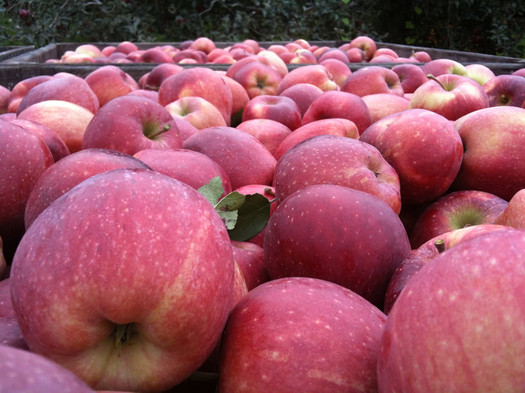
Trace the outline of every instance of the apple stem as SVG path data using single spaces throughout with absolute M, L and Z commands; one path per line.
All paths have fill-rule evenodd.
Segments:
M 119 349 L 122 344 L 124 344 L 129 341 L 132 335 L 133 326 L 132 322 L 128 324 L 121 325 L 117 325 L 113 333 L 115 346 Z
M 443 239 L 439 239 L 435 241 L 434 245 L 439 253 L 441 253 L 445 251 L 446 250 L 445 245 L 445 241 Z
M 440 85 L 444 90 L 448 91 L 448 90 L 442 82 L 436 77 L 432 74 L 427 74 L 427 78 L 434 81 Z
M 149 136 L 150 139 L 156 138 L 158 136 L 170 130 L 171 129 L 171 125 L 166 124 L 157 131 L 157 132 L 150 135 Z

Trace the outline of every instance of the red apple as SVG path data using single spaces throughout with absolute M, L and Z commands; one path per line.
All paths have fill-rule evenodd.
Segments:
M 360 63 L 365 62 L 365 55 L 364 51 L 360 48 L 356 47 L 353 47 L 346 50 L 346 53 L 349 59 L 350 64 L 351 63 Z
M 479 83 L 482 87 L 488 80 L 492 79 L 495 75 L 493 71 L 487 66 L 483 64 L 477 63 L 472 63 L 465 66 L 465 68 L 467 71 L 467 76 L 472 79 Z
M 335 58 L 326 58 L 319 60 L 319 64 L 325 66 L 332 75 L 333 80 L 336 82 L 339 87 L 342 87 L 347 78 L 351 75 L 352 71 L 347 64 L 348 62 L 344 62 Z
M 350 62 L 347 53 L 344 51 L 338 48 L 328 48 L 328 49 L 324 51 L 319 55 L 318 59 L 318 63 L 320 63 L 324 61 L 325 60 L 332 59 L 337 60 L 345 64 Z
M 289 64 L 315 64 L 317 63 L 317 59 L 315 55 L 313 54 L 311 50 L 307 49 L 299 49 L 291 53 L 294 55 L 286 62 Z
M 415 51 L 409 56 L 412 57 L 416 60 L 421 63 L 426 63 L 431 61 L 432 59 L 431 55 L 426 51 L 424 50 L 417 50 L 419 51 Z
M 132 155 L 139 151 L 147 148 L 168 149 L 179 149 L 182 145 L 182 139 L 172 116 L 163 106 L 145 97 L 126 95 L 111 100 L 97 112 L 87 127 L 82 142 L 82 148 L 105 148 L 119 151 Z
M 275 52 L 268 50 L 261 49 L 257 54 L 257 59 L 265 64 L 269 65 L 273 68 L 283 77 L 288 74 L 288 66 Z
M 181 181 L 197 189 L 209 182 L 216 177 L 220 177 L 224 192 L 222 196 L 229 194 L 232 190 L 230 179 L 223 168 L 216 162 L 206 155 L 192 150 L 183 149 L 173 150 L 169 149 L 165 150 L 150 149 L 146 149 L 135 153 L 134 157 L 139 159 L 151 168 L 161 173 Z
M 0 120 L 0 236 L 3 241 L 3 249 L 6 262 L 10 264 L 15 250 L 24 231 L 24 211 L 31 192 L 38 179 L 47 168 L 53 164 L 53 157 L 43 139 L 37 135 L 5 120 Z
M 525 67 L 517 69 L 513 73 L 512 71 L 512 75 L 517 75 L 525 77 Z
M 143 86 L 144 89 L 153 90 L 157 91 L 164 80 L 173 75 L 176 74 L 184 69 L 183 67 L 177 64 L 169 63 L 162 63 L 157 65 L 148 73 Z
M 96 95 L 85 80 L 80 77 L 71 75 L 60 77 L 56 76 L 33 87 L 29 90 L 20 103 L 17 110 L 17 114 L 20 114 L 23 110 L 36 103 L 48 100 L 60 100 L 70 102 L 76 104 L 85 108 L 94 114 L 100 107 L 98 99 Z
M 270 280 L 264 261 L 264 250 L 262 246 L 251 242 L 236 241 L 232 240 L 233 252 L 234 259 L 241 270 L 245 280 L 248 291 L 249 291 L 262 284 Z
M 294 100 L 298 106 L 301 112 L 301 116 L 304 116 L 304 114 L 310 106 L 313 101 L 323 93 L 323 90 L 316 86 L 312 84 L 308 83 L 298 83 L 289 87 L 282 91 L 279 95 L 288 97 Z
M 195 67 L 191 68 L 187 68 L 165 79 L 160 86 L 159 91 L 159 102 L 163 107 L 183 96 L 199 96 L 207 100 L 218 108 L 228 125 L 230 124 L 232 105 L 232 94 L 230 89 L 226 83 L 218 73 L 211 69 L 203 67 Z
M 274 178 L 274 184 L 277 204 L 281 203 L 291 194 L 309 185 L 318 184 L 335 184 L 367 192 L 383 200 L 399 215 L 401 208 L 401 201 L 399 177 L 392 167 L 375 147 L 355 139 L 334 135 L 320 135 L 306 140 L 295 146 L 281 157 L 276 166 Z
M 218 391 L 236 393 L 246 391 L 246 385 L 253 392 L 282 391 L 314 391 L 320 393 L 350 392 L 355 385 L 364 391 L 374 391 L 377 387 L 376 369 L 377 353 L 386 318 L 381 311 L 351 291 L 329 282 L 303 277 L 295 277 L 277 280 L 263 284 L 249 292 L 232 312 L 225 330 L 221 350 Z
M 423 109 L 409 109 L 385 117 L 375 122 L 361 134 L 360 140 L 371 144 L 377 148 L 394 168 L 399 175 L 401 186 L 401 199 L 404 204 L 420 204 L 432 201 L 443 195 L 449 188 L 456 177 L 462 163 L 463 151 L 462 141 L 452 122 L 437 113 Z
M 513 195 L 525 186 L 525 162 L 522 157 L 525 150 L 525 109 L 511 106 L 496 106 L 472 112 L 462 117 L 455 122 L 455 126 L 466 148 L 460 170 L 453 184 L 453 190 L 474 189 L 492 193 L 506 200 L 510 200 Z
M 173 63 L 174 60 L 170 54 L 158 47 L 153 47 L 147 49 L 140 53 L 140 57 L 134 61 L 136 62 L 141 63 Z
M 145 163 L 129 155 L 112 150 L 104 149 L 84 149 L 77 152 L 73 153 L 50 166 L 46 171 L 42 173 L 35 183 L 27 201 L 24 213 L 24 220 L 26 230 L 38 216 L 43 211 L 53 202 L 76 185 L 90 177 L 96 174 L 114 169 L 125 168 L 141 168 L 145 169 L 149 168 Z
M 5 259 L 3 249 L 3 241 L 0 235 L 0 280 L 2 280 L 8 277 L 9 273 L 9 271 L 6 260 Z M 1 302 L 0 304 L 0 308 L 2 306 Z
M 211 39 L 207 37 L 202 36 L 197 38 L 191 43 L 189 47 L 193 49 L 202 51 L 208 54 L 213 50 L 217 47 L 216 46 L 215 42 Z
M 0 346 L 7 346 L 21 349 L 28 350 L 28 348 L 22 335 L 19 324 L 16 317 L 11 298 L 10 285 L 10 278 L 2 278 L 0 281 Z M 0 380 L 0 387 L 2 382 Z
M 434 59 L 423 64 L 422 68 L 425 74 L 431 74 L 435 77 L 444 74 L 455 74 L 463 76 L 468 76 L 468 71 L 463 64 L 455 60 L 446 58 L 440 58 L 438 59 Z
M 74 372 L 94 389 L 109 390 L 164 391 L 183 381 L 204 362 L 218 342 L 232 304 L 234 270 L 232 246 L 224 223 L 208 200 L 196 190 L 182 182 L 148 169 L 117 169 L 98 174 L 82 182 L 52 204 L 37 218 L 26 232 L 16 252 L 11 271 L 10 281 L 13 304 L 23 335 L 31 351 L 41 354 Z
M 273 155 L 283 140 L 293 132 L 287 126 L 275 120 L 262 118 L 260 119 L 252 119 L 241 122 L 236 128 L 255 136 Z
M 410 108 L 427 109 L 440 114 L 450 120 L 455 120 L 464 115 L 479 109 L 487 108 L 489 105 L 489 99 L 483 87 L 477 82 L 465 76 L 450 74 L 444 74 L 427 81 L 415 90 L 410 100 Z
M 174 118 L 177 117 L 184 119 L 200 130 L 205 128 L 217 126 L 226 126 L 226 122 L 222 114 L 217 107 L 202 97 L 196 96 L 184 96 L 166 105 L 165 108 Z
M 67 101 L 59 100 L 46 100 L 33 104 L 18 114 L 17 119 L 23 120 L 27 120 L 42 124 L 53 130 L 63 141 L 71 153 L 75 152 L 81 149 L 82 143 L 86 129 L 94 116 L 93 112 L 81 106 Z
M 172 62 L 179 64 L 202 64 L 208 62 L 208 58 L 205 52 L 200 51 L 190 48 L 179 51 L 172 56 Z
M 391 57 L 394 58 L 394 59 L 399 57 L 398 53 L 394 50 L 391 48 L 384 47 L 381 47 L 377 48 L 372 57 L 372 59 L 381 55 L 386 55 Z
M 123 41 L 118 43 L 115 49 L 115 52 L 120 52 L 126 54 L 139 50 L 138 46 L 134 43 L 129 41 Z
M 414 64 L 406 63 L 404 64 L 399 64 L 394 66 L 391 70 L 395 72 L 398 76 L 404 93 L 412 93 L 420 86 L 429 80 L 427 76 L 420 66 Z
M 105 65 L 89 73 L 85 78 L 85 80 L 97 97 L 100 105 L 102 106 L 112 99 L 129 93 L 130 92 L 139 88 L 138 84 L 132 76 L 116 66 L 112 65 Z
M 359 139 L 359 132 L 355 123 L 347 119 L 341 118 L 330 118 L 328 119 L 320 119 L 301 126 L 295 130 L 280 143 L 274 154 L 275 158 L 278 160 L 289 150 L 294 146 L 303 141 L 314 136 L 321 135 L 337 135 L 350 138 Z
M 300 83 L 309 83 L 319 87 L 322 91 L 339 90 L 339 86 L 334 80 L 332 75 L 325 66 L 317 64 L 311 64 L 292 69 L 287 75 L 283 77 L 278 86 L 276 94 L 280 94 L 292 85 Z
M 0 85 L 0 114 L 4 114 L 8 112 L 8 103 L 11 92 L 7 87 Z
M 491 224 L 504 211 L 508 204 L 507 201 L 493 194 L 481 191 L 473 190 L 465 190 L 447 193 L 430 204 L 421 214 L 417 220 L 410 235 L 411 244 L 413 248 L 417 248 L 428 240 L 446 232 L 456 229 L 483 224 Z
M 513 195 L 505 209 L 495 218 L 494 223 L 497 224 L 504 225 L 519 229 L 525 229 L 525 189 L 521 189 Z
M 300 109 L 293 99 L 280 95 L 259 95 L 250 99 L 250 100 L 245 106 L 242 115 L 242 122 L 254 119 L 269 119 L 274 120 L 286 126 L 292 131 L 299 127 L 302 121 L 302 117 Z
M 13 113 L 17 113 L 20 103 L 30 89 L 39 84 L 54 78 L 50 75 L 37 75 L 39 76 L 28 77 L 15 84 L 11 90 L 11 93 L 8 99 L 8 112 Z
M 231 118 L 230 125 L 234 127 L 238 125 L 242 120 L 242 113 L 244 108 L 250 99 L 246 90 L 240 83 L 236 81 L 232 78 L 225 75 L 220 75 L 226 83 L 230 89 L 232 96 L 232 103 Z
M 310 106 L 304 115 L 302 121 L 302 125 L 318 120 L 330 118 L 343 118 L 354 122 L 357 127 L 360 134 L 364 132 L 366 128 L 370 126 L 371 122 L 371 116 L 367 106 L 363 99 L 355 94 L 342 91 L 327 91 L 322 94 L 312 102 Z
M 358 36 L 351 40 L 349 44 L 349 48 L 358 48 L 362 50 L 364 54 L 366 62 L 370 60 L 377 49 L 377 45 L 374 39 L 368 36 Z
M 359 190 L 332 184 L 321 184 L 308 186 L 293 193 L 279 204 L 269 220 L 264 243 L 265 259 L 271 280 L 283 277 L 305 276 L 327 280 L 350 289 L 381 308 L 388 283 L 395 269 L 410 253 L 410 245 L 407 234 L 399 217 L 387 203 L 375 196 Z
M 366 95 L 362 97 L 369 110 L 371 118 L 371 124 L 378 120 L 389 115 L 400 112 L 409 108 L 410 102 L 406 97 L 388 93 L 377 93 L 375 94 Z
M 231 77 L 245 88 L 250 99 L 260 95 L 273 95 L 277 94 L 279 83 L 281 82 L 282 78 L 281 74 L 269 65 L 265 64 L 260 61 L 249 61 L 236 71 Z
M 525 325 L 525 295 L 523 283 L 525 232 L 509 228 L 473 238 L 442 253 L 420 269 L 409 281 L 389 313 L 382 339 L 377 366 L 378 387 L 380 392 L 472 392 L 476 391 L 509 392 L 520 392 L 523 388 L 522 376 L 525 372 L 525 339 L 523 331 L 515 326 Z
M 271 185 L 273 178 L 276 163 L 276 159 L 262 143 L 255 137 L 247 132 L 230 127 L 212 127 L 200 131 L 200 132 L 189 137 L 184 141 L 183 146 L 185 149 L 194 150 L 207 155 L 221 166 L 227 173 L 232 185 L 232 190 L 248 184 L 260 184 Z
M 361 97 L 366 95 L 380 93 L 387 93 L 399 95 L 403 95 L 403 89 L 397 73 L 385 67 L 379 66 L 368 66 L 355 71 L 346 79 L 341 88 L 342 91 L 355 94 Z
M 505 106 L 505 105 L 525 108 L 525 78 L 517 75 L 508 75 L 502 74 L 489 79 L 483 86 L 489 100 L 489 106 Z

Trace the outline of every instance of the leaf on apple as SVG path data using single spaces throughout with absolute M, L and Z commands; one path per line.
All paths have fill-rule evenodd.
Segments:
M 221 178 L 218 176 L 213 178 L 206 184 L 197 189 L 213 206 L 225 224 L 231 239 L 239 241 L 246 241 L 258 234 L 267 224 L 270 214 L 270 208 L 271 202 L 261 194 L 254 194 L 244 195 L 236 191 L 230 193 L 222 198 L 221 197 L 224 191 L 222 184 Z

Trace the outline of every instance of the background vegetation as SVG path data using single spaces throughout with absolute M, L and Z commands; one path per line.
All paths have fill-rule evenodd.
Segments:
M 238 41 L 249 38 L 265 41 L 285 41 L 297 39 L 347 41 L 358 35 L 366 35 L 383 42 L 502 55 L 525 58 L 525 9 L 521 0 L 510 1 L 490 0 L 445 0 L 430 2 L 423 0 L 323 0 L 294 0 L 276 1 L 254 0 L 171 0 L 148 1 L 140 0 L 92 0 L 84 1 L 62 0 L 5 0 L 0 7 L 0 45 L 34 45 L 38 47 L 53 42 L 116 42 L 126 40 L 137 42 L 176 42 L 206 36 L 216 41 Z

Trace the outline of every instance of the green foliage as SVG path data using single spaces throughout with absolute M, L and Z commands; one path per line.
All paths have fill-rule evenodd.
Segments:
M 399 0 L 387 2 L 380 0 L 293 0 L 275 1 L 259 0 L 235 1 L 221 0 L 161 0 L 153 1 L 131 0 L 92 0 L 84 1 L 62 0 L 5 0 L 0 8 L 0 42 L 4 45 L 31 45 L 40 46 L 53 42 L 115 42 L 126 40 L 138 42 L 155 41 L 177 42 L 206 36 L 216 41 L 239 41 L 249 38 L 261 41 L 286 41 L 298 39 L 347 41 L 358 35 L 367 35 L 379 41 L 504 55 L 525 58 L 525 11 L 521 0 L 451 0 L 430 3 L 425 0 Z

